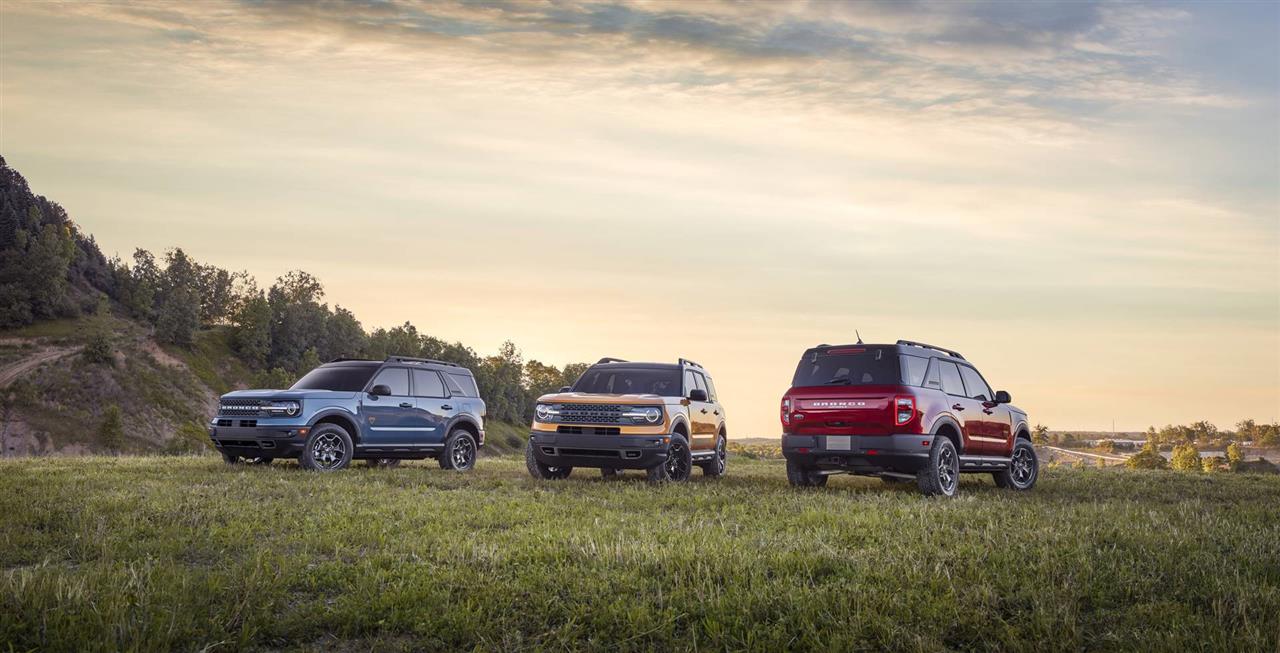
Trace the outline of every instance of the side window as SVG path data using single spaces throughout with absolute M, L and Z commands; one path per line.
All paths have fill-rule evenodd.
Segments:
M 929 360 L 930 359 L 907 355 L 902 355 L 901 359 L 902 363 L 902 376 L 904 384 L 914 386 L 919 386 L 923 383 Z
M 942 390 L 942 384 L 940 374 L 940 367 L 938 359 L 931 359 L 928 371 L 925 376 L 923 387 L 931 389 Z
M 370 387 L 377 385 L 385 385 L 389 387 L 392 396 L 410 396 L 409 381 L 409 370 L 404 368 L 389 368 L 381 371 L 375 378 Z
M 450 373 L 445 375 L 449 381 L 449 386 L 453 393 L 461 396 L 472 397 L 480 397 L 473 377 L 467 374 L 460 374 Z
M 966 397 L 968 396 L 965 391 L 959 370 L 956 364 L 949 361 L 938 360 L 943 389 L 947 394 L 952 395 Z
M 700 373 L 695 372 L 693 375 L 696 384 L 696 388 L 705 391 L 710 397 L 710 393 L 706 384 L 704 376 Z
M 712 377 L 703 375 L 706 383 L 710 401 L 714 402 L 718 401 L 718 395 L 715 388 Z
M 687 397 L 693 389 L 698 387 L 695 380 L 693 371 L 688 370 L 684 370 L 684 396 Z
M 443 398 L 445 394 L 444 386 L 439 374 L 437 372 L 429 370 L 412 370 L 414 396 L 434 398 Z
M 967 390 L 967 397 L 988 401 L 992 398 L 992 393 L 989 387 L 985 382 L 977 371 L 967 366 L 960 366 L 960 370 Z

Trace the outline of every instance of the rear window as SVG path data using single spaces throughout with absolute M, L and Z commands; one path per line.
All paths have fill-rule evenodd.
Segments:
M 679 369 L 636 369 L 608 367 L 588 369 L 578 380 L 572 388 L 574 392 L 605 394 L 653 394 L 662 396 L 677 397 L 681 396 L 681 377 Z
M 811 351 L 806 353 L 800 362 L 793 378 L 793 387 L 832 385 L 897 385 L 902 383 L 903 376 L 902 363 L 896 350 L 883 348 L 838 348 L 822 351 Z
M 359 365 L 341 365 L 339 366 L 324 366 L 316 368 L 297 381 L 291 388 L 295 390 L 326 390 L 348 392 L 358 392 L 363 390 L 374 372 L 378 369 L 378 365 L 363 366 Z

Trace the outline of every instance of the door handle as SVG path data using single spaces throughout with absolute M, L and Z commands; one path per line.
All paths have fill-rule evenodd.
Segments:
M 994 412 L 990 409 L 984 409 L 983 412 L 988 415 L 992 415 L 993 413 Z
M 707 409 L 704 408 L 700 410 L 702 414 L 706 414 L 708 412 Z
M 441 406 L 442 411 L 443 410 L 452 410 L 453 408 L 450 404 L 445 404 Z
M 719 410 L 715 410 L 714 413 L 714 414 L 718 416 L 720 414 Z
M 957 403 L 952 406 L 952 409 L 957 411 L 961 411 L 965 410 L 963 406 Z
M 413 404 L 408 402 L 403 402 L 399 404 L 399 407 L 404 408 L 409 408 L 413 407 Z

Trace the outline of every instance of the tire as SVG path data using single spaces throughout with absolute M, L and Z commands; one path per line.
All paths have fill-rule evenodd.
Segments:
M 526 444 L 525 458 L 526 467 L 533 478 L 540 480 L 559 480 L 567 478 L 572 472 L 573 467 L 556 467 L 546 465 L 540 462 L 534 457 L 532 440 Z
M 381 458 L 369 459 L 366 461 L 366 465 L 371 468 L 380 468 L 393 469 L 399 467 L 401 460 L 399 459 Z
M 349 466 L 353 458 L 354 452 L 353 440 L 345 429 L 335 424 L 322 424 L 312 430 L 305 443 L 303 451 L 299 458 L 300 465 L 305 469 L 312 471 L 328 472 L 340 470 Z
M 822 474 L 817 470 L 804 468 L 795 462 L 788 460 L 786 464 L 787 477 L 790 484 L 795 487 L 822 487 L 826 485 L 830 476 L 826 474 Z
M 603 479 L 608 480 L 619 478 L 621 475 L 621 470 L 605 467 L 607 468 L 601 468 L 601 474 Z
M 996 485 L 1001 488 L 1023 491 L 1031 490 L 1038 479 L 1038 458 L 1032 443 L 1025 439 L 1020 438 L 1015 441 L 1010 467 L 1004 471 L 993 473 L 993 477 Z
M 268 457 L 255 457 L 253 458 L 244 458 L 243 461 L 245 464 L 259 466 L 269 466 L 275 459 Z
M 711 461 L 699 464 L 704 476 L 711 478 L 718 478 L 723 476 L 727 469 L 727 445 L 725 436 L 722 434 L 717 439 L 715 447 L 715 455 Z
M 683 435 L 676 433 L 671 436 L 668 451 L 668 456 L 666 461 L 647 470 L 648 480 L 653 483 L 678 482 L 684 482 L 690 477 L 692 468 L 692 458 L 688 442 Z
M 917 484 L 921 492 L 927 496 L 939 496 L 952 497 L 957 494 L 959 482 L 959 454 L 954 444 L 947 437 L 936 437 L 929 453 L 928 462 L 917 474 Z
M 459 428 L 452 431 L 446 440 L 444 448 L 439 458 L 439 464 L 442 469 L 463 472 L 468 471 L 474 468 L 478 450 L 475 438 L 472 434 L 464 429 Z

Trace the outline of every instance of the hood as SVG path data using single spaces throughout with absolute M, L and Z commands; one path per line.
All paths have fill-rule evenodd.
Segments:
M 270 400 L 295 400 L 329 398 L 334 399 L 350 399 L 356 397 L 359 393 L 322 390 L 239 390 L 222 395 L 221 399 L 247 399 Z
M 663 403 L 665 398 L 661 396 L 652 394 L 599 394 L 571 392 L 567 393 L 553 393 L 544 395 L 538 398 L 539 403 L 605 404 L 644 405 L 651 405 L 655 403 Z

